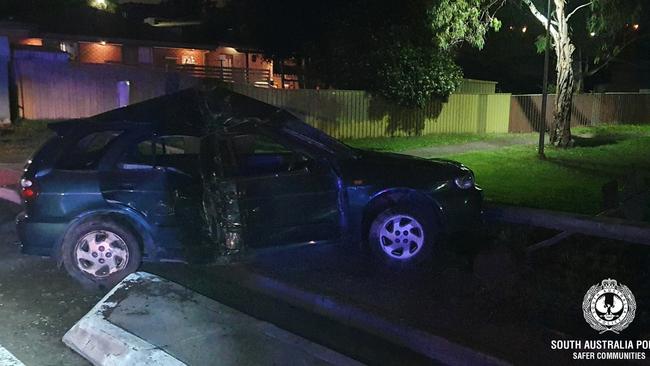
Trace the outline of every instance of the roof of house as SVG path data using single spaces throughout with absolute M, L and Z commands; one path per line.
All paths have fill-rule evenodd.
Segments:
M 177 47 L 201 49 L 214 49 L 220 46 L 234 47 L 241 50 L 251 50 L 255 48 L 217 41 L 199 25 L 178 27 L 155 27 L 145 23 L 137 18 L 129 17 L 118 12 L 112 13 L 84 6 L 82 7 L 70 7 L 62 9 L 54 16 L 45 17 L 32 15 L 28 13 L 15 17 L 10 21 L 0 21 L 0 30 L 11 30 L 20 29 L 24 30 L 34 37 L 62 39 L 97 42 L 102 41 L 125 44 L 149 45 L 163 47 Z

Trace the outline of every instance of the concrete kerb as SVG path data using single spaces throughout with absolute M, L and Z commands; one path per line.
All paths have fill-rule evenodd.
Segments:
M 373 335 L 404 347 L 429 358 L 447 365 L 511 365 L 508 362 L 461 345 L 444 338 L 414 328 L 410 326 L 393 322 L 338 301 L 332 298 L 296 288 L 268 277 L 241 270 L 232 273 L 237 276 L 237 283 L 248 289 L 282 301 L 346 325 L 363 330 Z
M 108 300 L 119 290 L 128 288 L 132 282 L 147 278 L 155 282 L 157 277 L 142 273 L 136 273 L 131 275 L 117 285 L 105 295 L 103 299 L 97 303 L 93 309 L 71 328 L 64 336 L 62 340 L 69 347 L 89 360 L 94 365 L 103 365 L 107 366 L 120 365 L 148 365 L 181 366 L 185 365 L 157 347 L 134 335 L 108 322 L 103 314 L 108 310 L 114 308 L 117 304 Z
M 220 365 L 252 364 L 257 365 L 296 364 L 309 364 L 345 366 L 361 366 L 358 362 L 334 351 L 288 332 L 269 323 L 256 319 L 201 295 L 178 284 L 145 272 L 138 272 L 128 276 L 108 293 L 95 307 L 66 333 L 63 338 L 64 343 L 96 365 L 197 365 L 212 364 L 217 360 Z
M 489 220 L 547 228 L 572 233 L 577 233 L 604 238 L 623 241 L 645 245 L 650 245 L 650 224 L 646 223 L 600 216 L 592 216 L 520 207 L 501 205 L 491 205 L 485 209 L 485 218 Z

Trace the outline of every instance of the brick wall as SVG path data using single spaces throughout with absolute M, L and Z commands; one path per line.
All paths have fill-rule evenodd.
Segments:
M 83 42 L 79 42 L 79 53 L 78 60 L 83 63 L 110 63 L 108 62 L 118 63 L 122 62 L 122 46 L 114 44 L 89 43 Z

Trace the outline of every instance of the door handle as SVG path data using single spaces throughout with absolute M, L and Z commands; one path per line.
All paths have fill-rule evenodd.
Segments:
M 176 188 L 173 192 L 176 199 L 189 199 L 189 196 L 186 194 L 177 189 Z

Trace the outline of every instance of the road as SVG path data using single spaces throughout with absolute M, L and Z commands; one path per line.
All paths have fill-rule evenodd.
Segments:
M 63 272 L 57 269 L 50 259 L 20 255 L 13 220 L 19 211 L 19 207 L 0 200 L 0 344 L 26 365 L 88 365 L 86 361 L 63 345 L 61 338 L 66 331 L 98 301 L 102 294 L 81 290 L 77 284 Z
M 570 356 L 566 353 L 549 351 L 549 340 L 559 338 L 593 337 L 593 332 L 581 317 L 580 305 L 586 289 L 606 276 L 611 276 L 627 284 L 640 300 L 648 296 L 647 257 L 645 249 L 612 242 L 598 242 L 586 237 L 576 237 L 572 245 L 550 249 L 531 261 L 523 261 L 507 249 L 508 245 L 531 243 L 543 237 L 542 233 L 531 235 L 513 229 L 488 237 L 475 254 L 454 250 L 442 251 L 433 263 L 416 271 L 395 271 L 373 264 L 366 255 L 345 245 L 311 245 L 257 255 L 239 263 L 228 265 L 197 266 L 178 264 L 145 264 L 142 269 L 175 281 L 229 306 L 365 363 L 381 365 L 426 365 L 432 361 L 398 345 L 400 341 L 377 337 L 364 330 L 339 323 L 313 311 L 294 307 L 271 296 L 256 293 L 237 282 L 237 273 L 250 273 L 267 277 L 294 287 L 322 295 L 392 322 L 416 328 L 516 364 L 567 364 Z M 0 344 L 27 365 L 86 365 L 85 361 L 62 344 L 61 336 L 100 299 L 103 293 L 83 290 L 49 259 L 21 255 L 18 250 L 13 220 L 19 207 L 0 200 Z M 647 339 L 648 310 L 640 307 L 637 311 L 638 320 L 626 331 L 626 337 Z

